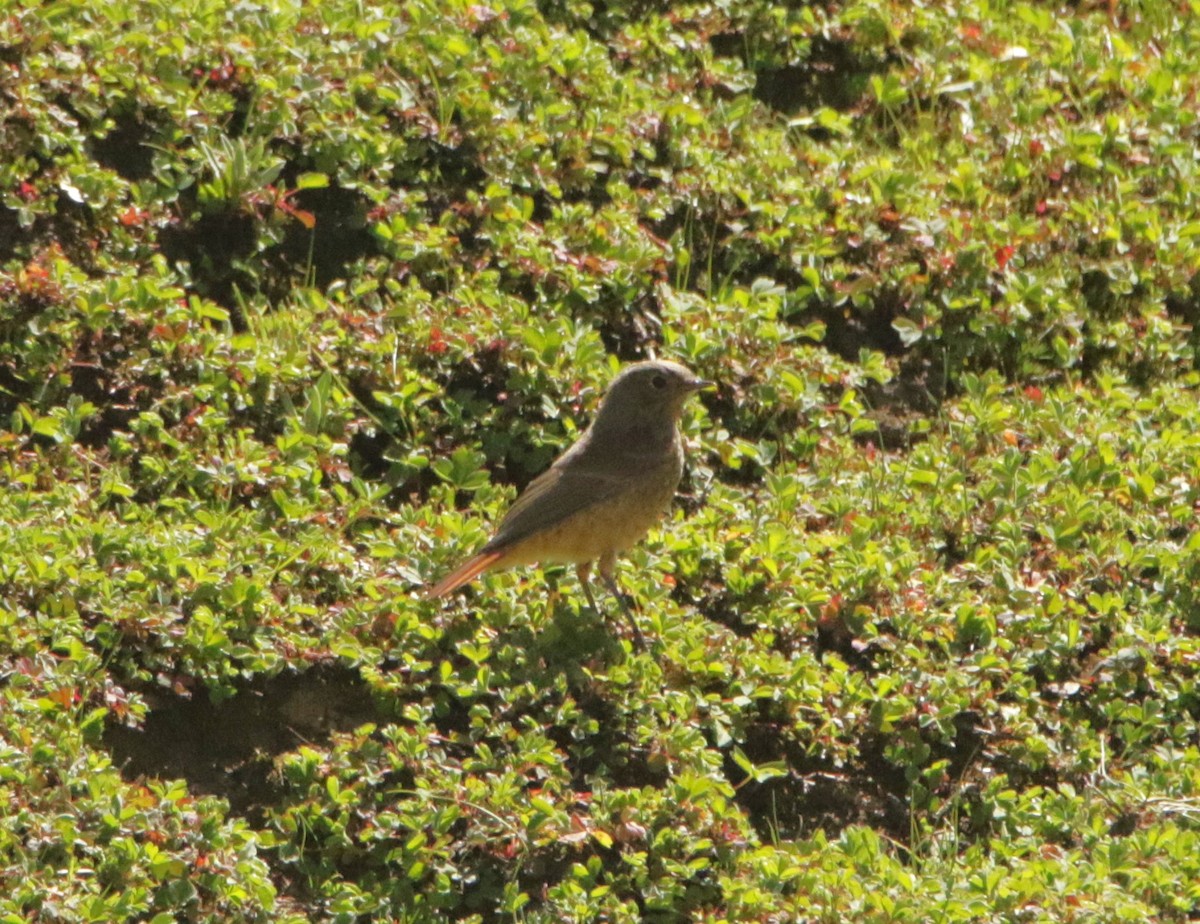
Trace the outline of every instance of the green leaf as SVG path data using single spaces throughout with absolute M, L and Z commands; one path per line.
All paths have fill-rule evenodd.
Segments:
M 330 184 L 329 178 L 325 173 L 308 172 L 299 174 L 296 181 L 296 189 L 300 190 L 311 189 L 320 189 L 327 188 Z

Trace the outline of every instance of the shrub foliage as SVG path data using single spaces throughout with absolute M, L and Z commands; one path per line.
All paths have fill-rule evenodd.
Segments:
M 66 0 L 0 12 L 0 793 L 0 921 L 1188 921 L 1200 914 L 1200 533 L 1198 133 L 1200 19 L 1188 3 L 897 2 L 444 2 Z M 622 566 L 652 650 L 641 653 L 555 569 L 489 576 L 450 603 L 423 602 L 416 590 L 477 545 L 517 491 L 578 435 L 620 361 L 671 355 L 721 383 L 688 410 L 689 471 L 673 514 Z

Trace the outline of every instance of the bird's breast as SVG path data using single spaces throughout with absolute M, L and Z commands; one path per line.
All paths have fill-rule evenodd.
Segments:
M 606 554 L 621 552 L 638 542 L 661 518 L 670 505 L 682 473 L 682 456 L 664 458 L 661 454 L 653 465 L 644 459 L 625 476 L 622 488 L 607 498 L 572 515 L 564 520 L 517 543 L 505 557 L 504 565 L 543 562 L 578 563 L 595 560 Z

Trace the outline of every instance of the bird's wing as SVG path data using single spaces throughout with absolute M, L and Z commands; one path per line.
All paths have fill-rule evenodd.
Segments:
M 503 518 L 487 549 L 499 549 L 520 541 L 540 531 L 560 523 L 575 514 L 619 494 L 628 484 L 628 477 L 613 473 L 582 470 L 577 466 L 555 465 L 529 484 Z

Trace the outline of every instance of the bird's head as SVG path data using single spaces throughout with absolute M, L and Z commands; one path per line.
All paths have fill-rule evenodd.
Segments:
M 665 360 L 651 360 L 632 364 L 623 369 L 611 383 L 603 399 L 597 415 L 597 423 L 610 417 L 618 421 L 639 420 L 664 420 L 673 424 L 678 420 L 685 400 L 696 391 L 713 386 L 712 382 L 701 379 L 681 364 Z

